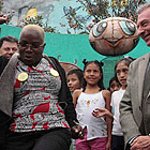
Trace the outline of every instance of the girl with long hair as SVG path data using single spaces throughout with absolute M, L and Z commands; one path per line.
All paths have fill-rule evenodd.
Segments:
M 110 92 L 104 88 L 103 81 L 103 72 L 102 67 L 103 63 L 96 60 L 87 62 L 85 59 L 84 61 L 83 61 L 85 65 L 83 70 L 84 74 L 84 77 L 83 88 L 79 90 L 74 91 L 73 96 L 74 103 L 76 110 L 79 123 L 84 129 L 84 138 L 82 139 L 77 139 L 76 142 L 76 150 L 110 150 L 111 144 L 111 129 L 112 119 L 109 117 L 100 117 L 97 112 L 99 108 L 107 108 L 110 112 Z

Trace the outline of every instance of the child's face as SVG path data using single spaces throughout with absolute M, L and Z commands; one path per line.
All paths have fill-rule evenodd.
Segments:
M 74 92 L 74 90 L 82 88 L 81 87 L 80 80 L 79 80 L 77 75 L 75 74 L 70 74 L 72 75 L 68 75 L 67 78 L 67 84 L 71 92 Z
M 94 63 L 90 63 L 92 64 L 89 64 L 86 68 L 84 72 L 84 79 L 86 80 L 87 84 L 94 85 L 98 83 L 102 76 L 101 71 L 100 73 L 99 67 Z
M 113 80 L 110 85 L 110 91 L 113 92 L 119 90 L 120 86 L 118 82 L 115 80 Z
M 117 76 L 118 79 L 122 87 L 122 88 L 126 88 L 127 82 L 128 72 L 129 68 L 124 62 L 120 62 L 117 66 L 116 70 Z

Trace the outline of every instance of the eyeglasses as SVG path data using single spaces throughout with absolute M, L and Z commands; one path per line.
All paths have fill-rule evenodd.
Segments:
M 30 47 L 32 49 L 37 49 L 37 48 L 45 46 L 45 43 L 41 44 L 34 42 L 36 43 L 32 43 L 30 44 L 26 42 L 19 42 L 19 46 L 21 46 L 23 48 L 29 48 Z

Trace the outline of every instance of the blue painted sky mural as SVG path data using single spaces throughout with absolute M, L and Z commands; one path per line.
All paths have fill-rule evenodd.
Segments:
M 6 0 L 8 1 L 4 1 L 3 9 L 3 13 L 9 14 L 13 14 L 13 16 L 9 24 L 15 26 L 20 25 L 26 14 L 30 8 L 36 8 L 38 13 L 38 15 L 42 15 L 43 19 L 43 22 L 48 22 L 49 25 L 56 28 L 57 30 L 58 28 L 61 33 L 65 33 L 65 31 L 63 25 L 66 25 L 67 23 L 66 19 L 65 18 L 64 8 L 68 8 L 70 6 L 74 7 L 78 7 L 79 3 L 76 2 L 76 0 L 46 0 L 48 1 L 42 0 L 12 0 Z
M 67 21 L 65 17 L 65 13 L 67 13 L 67 9 L 68 9 L 70 5 L 73 8 L 77 8 L 81 6 L 81 3 L 76 0 L 36 0 L 4 0 L 3 10 L 2 11 L 7 14 L 10 13 L 14 14 L 13 15 L 13 17 L 9 24 L 14 26 L 21 25 L 22 22 L 27 12 L 32 8 L 36 8 L 39 16 L 40 14 L 43 18 L 43 22 L 48 24 L 49 26 L 57 28 L 55 29 L 60 32 L 65 34 L 67 33 L 66 31 L 68 27 L 68 25 Z M 83 9 L 79 9 L 77 12 L 80 16 L 84 16 L 86 13 Z M 85 26 L 89 26 L 88 25 L 92 20 L 94 18 L 90 17 L 92 18 L 89 17 L 87 21 L 84 22 Z M 150 2 L 150 0 L 147 0 L 147 2 Z M 83 20 L 84 20 L 84 18 L 80 18 Z M 93 0 L 91 0 L 92 3 Z M 111 13 L 111 8 L 110 11 Z M 73 31 L 72 33 L 74 33 Z

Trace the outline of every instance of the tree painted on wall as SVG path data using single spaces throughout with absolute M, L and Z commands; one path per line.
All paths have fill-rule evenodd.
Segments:
M 76 6 L 70 6 L 68 7 L 64 6 L 63 8 L 64 14 L 62 15 L 66 18 L 67 22 L 60 22 L 61 27 L 69 34 L 88 34 L 92 26 L 99 21 L 108 17 L 113 16 L 119 16 L 128 18 L 134 21 L 136 21 L 137 16 L 136 14 L 136 10 L 138 5 L 146 2 L 146 0 L 73 0 L 76 1 L 78 5 Z M 23 18 L 23 24 L 19 25 L 21 27 L 25 25 L 33 23 L 34 24 L 38 24 L 43 27 L 46 32 L 49 32 L 60 33 L 58 28 L 50 26 L 48 21 L 49 20 L 49 16 L 48 14 L 46 18 L 44 17 L 43 19 L 43 16 L 38 15 L 34 17 Z M 3 0 L 0 0 L 0 12 L 1 12 L 3 5 Z M 13 13 L 10 13 L 10 20 L 12 17 Z M 25 6 L 29 9 L 31 7 L 27 6 Z M 47 20 L 44 24 L 43 20 Z M 20 12 L 22 8 L 24 8 L 25 7 L 21 7 Z M 69 2 L 71 0 L 68 0 L 68 4 Z
M 142 4 L 146 2 L 146 0 L 104 0 L 77 0 L 78 4 L 79 3 L 81 4 L 79 6 L 74 8 L 71 6 L 68 7 L 68 8 L 64 6 L 64 13 L 66 18 L 68 22 L 69 27 L 67 30 L 68 33 L 73 33 L 71 32 L 73 29 L 74 33 L 80 33 L 80 34 L 84 33 L 88 34 L 89 32 L 89 31 L 94 24 L 101 20 L 111 16 L 121 17 L 125 17 L 132 20 L 136 22 L 137 17 L 136 10 L 138 6 L 138 5 Z M 85 15 L 81 15 L 80 11 L 85 12 Z M 87 23 L 90 19 L 90 23 L 88 25 Z M 63 25 L 65 29 L 66 26 L 67 25 Z
M 24 18 L 22 27 L 29 24 L 36 24 L 42 27 L 43 27 L 44 31 L 47 32 L 55 33 L 56 32 L 56 28 L 54 27 L 48 26 L 47 24 L 43 24 L 43 17 L 40 15 L 36 15 L 38 16 L 30 17 L 31 16 L 27 17 Z

